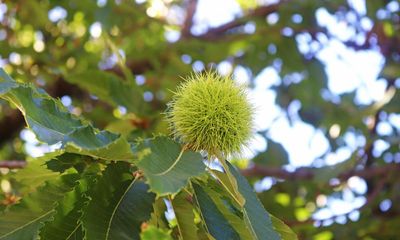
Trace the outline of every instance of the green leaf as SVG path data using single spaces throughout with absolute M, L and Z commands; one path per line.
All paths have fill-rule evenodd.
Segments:
M 86 127 L 79 128 L 75 130 L 66 136 L 67 145 L 66 147 L 66 151 L 79 154 L 88 155 L 96 158 L 97 157 L 109 160 L 131 160 L 133 156 L 128 143 L 125 138 L 119 136 L 109 132 L 105 131 L 95 132 L 92 126 L 84 126 Z
M 114 106 L 123 106 L 127 108 L 131 112 L 139 113 L 143 113 L 143 107 L 147 105 L 143 98 L 143 94 L 138 88 L 133 86 L 114 74 L 98 70 L 90 70 L 79 74 L 69 75 L 66 79 L 67 81 L 78 85 L 83 88 L 87 90 L 101 99 L 106 101 Z
M 270 214 L 270 217 L 274 228 L 280 235 L 282 240 L 296 240 L 298 239 L 297 235 L 293 232 L 293 230 L 282 221 L 274 216 Z
M 91 200 L 84 211 L 83 220 L 83 225 L 86 231 L 86 238 L 99 240 L 104 239 L 106 240 L 111 239 L 121 240 L 126 239 L 139 239 L 140 229 L 141 224 L 149 219 L 153 208 L 153 203 L 155 198 L 154 194 L 149 192 L 148 186 L 142 181 L 136 179 L 132 179 L 132 173 L 129 172 L 130 165 L 124 162 L 110 163 L 98 181 L 89 194 Z
M 172 240 L 172 238 L 169 233 L 165 230 L 157 228 L 157 227 L 149 225 L 141 234 L 140 237 L 141 240 Z
M 218 240 L 233 239 L 240 239 L 239 234 L 235 230 L 229 223 L 212 200 L 203 189 L 200 185 L 193 183 L 192 186 L 193 186 L 195 198 L 199 207 L 200 213 L 205 224 L 207 230 L 214 238 Z
M 367 15 L 369 17 L 373 19 L 376 19 L 377 15 L 376 14 L 377 12 L 383 5 L 384 4 L 382 0 L 377 0 L 373 1 L 366 1 Z
M 281 239 L 273 227 L 271 219 L 268 212 L 264 208 L 258 199 L 254 191 L 245 178 L 228 162 L 225 163 L 229 166 L 230 171 L 237 181 L 238 185 L 238 190 L 246 200 L 245 204 L 242 209 L 245 222 L 246 225 L 251 232 L 254 239 L 269 239 L 273 240 L 277 239 Z
M 288 158 L 289 160 L 288 155 L 286 151 L 281 144 L 275 142 L 269 139 L 268 142 L 268 147 L 266 151 L 258 154 L 254 157 L 253 162 L 259 164 L 266 166 L 275 167 L 279 167 L 283 165 L 285 165 L 289 163 Z
M 138 146 L 141 155 L 139 163 L 137 163 L 138 168 L 141 169 L 146 177 L 152 191 L 156 193 L 159 196 L 164 196 L 170 194 L 175 194 L 187 184 L 190 178 L 198 176 L 205 172 L 205 166 L 202 161 L 202 156 L 198 153 L 191 151 L 184 151 L 178 144 L 166 137 L 155 137 L 157 138 L 146 140 Z
M 80 173 L 82 173 L 87 167 L 95 165 L 94 163 L 95 163 L 92 158 L 88 156 L 75 154 L 71 153 L 64 153 L 63 155 L 57 156 L 50 160 L 46 162 L 47 168 L 55 172 L 58 172 L 62 173 L 69 169 L 73 167 Z
M 160 198 L 156 199 L 153 205 L 153 211 L 151 215 L 151 219 L 148 222 L 149 224 L 157 227 L 158 228 L 168 228 L 168 221 L 165 216 L 165 212 L 167 211 L 167 207 L 165 203 L 163 198 Z
M 398 78 L 396 77 L 400 76 L 400 70 L 398 65 L 399 64 L 393 61 L 388 61 L 385 65 L 383 69 L 382 68 L 381 76 L 386 78 L 393 79 Z
M 17 86 L 17 83 L 2 69 L 0 69 L 0 80 L 3 80 L 1 81 L 0 82 L 0 95 L 1 95 L 7 92 L 11 89 Z
M 196 234 L 198 230 L 194 221 L 195 217 L 193 210 L 193 205 L 189 201 L 190 197 L 191 196 L 184 192 L 180 192 L 171 202 L 172 207 L 174 211 L 177 222 L 177 226 L 181 237 L 185 240 L 194 240 L 198 239 L 197 234 Z
M 20 203 L 13 206 L 2 214 L 0 216 L 0 239 L 4 240 L 8 239 L 12 240 L 19 239 L 36 239 L 39 230 L 44 222 L 50 219 L 56 212 L 55 210 L 56 204 L 59 200 L 63 199 L 64 195 L 72 190 L 76 182 L 78 175 L 73 173 L 63 175 L 55 180 L 49 181 L 35 192 L 24 197 Z
M 82 224 L 80 220 L 82 213 L 82 209 L 86 204 L 89 199 L 86 195 L 86 193 L 90 187 L 94 185 L 96 178 L 93 174 L 92 175 L 86 176 L 78 181 L 79 184 L 75 187 L 73 191 L 66 193 L 65 197 L 59 203 L 56 209 L 56 213 L 51 221 L 46 222 L 44 226 L 40 231 L 40 235 L 41 239 L 64 240 L 70 240 L 75 239 L 76 236 L 82 234 Z
M 231 196 L 223 189 L 221 185 L 217 183 L 213 180 L 210 179 L 202 186 L 204 191 L 205 191 L 229 223 L 238 233 L 240 235 L 240 239 L 250 239 L 252 238 L 251 234 L 244 223 L 243 216 L 240 209 L 240 205 L 234 205 L 231 200 Z
M 236 208 L 237 206 L 232 205 L 232 201 L 231 196 L 222 187 L 222 186 L 211 180 L 209 180 L 204 184 L 203 189 L 210 197 L 219 210 L 224 216 L 230 224 L 239 234 L 241 239 L 251 239 L 253 238 L 250 232 L 249 232 L 251 228 L 249 228 L 244 224 L 243 214 L 238 214 L 241 210 Z M 296 234 L 284 223 L 280 220 L 270 214 L 274 230 L 276 230 L 283 240 L 296 240 L 297 238 Z
M 28 125 L 40 140 L 49 144 L 53 144 L 61 142 L 63 146 L 67 151 L 109 160 L 130 160 L 133 156 L 129 144 L 124 138 L 106 131 L 100 131 L 94 128 L 89 124 L 72 115 L 62 106 L 61 102 L 52 98 L 48 95 L 28 84 L 17 83 L 11 79 L 1 68 L 0 71 L 0 97 L 14 104 L 23 114 Z
M 220 183 L 221 183 L 231 196 L 236 202 L 238 204 L 243 207 L 245 203 L 245 199 L 244 198 L 241 194 L 238 189 L 238 185 L 236 180 L 230 171 L 229 166 L 228 168 L 227 162 L 223 156 L 219 156 L 218 158 L 220 163 L 221 163 L 225 173 L 215 170 L 211 170 L 211 171 L 215 177 L 216 176 Z
M 13 177 L 18 183 L 22 185 L 22 187 L 18 188 L 18 191 L 24 193 L 31 192 L 38 189 L 36 188 L 43 185 L 45 181 L 53 180 L 54 179 L 61 175 L 48 169 L 42 159 L 36 159 L 27 163 L 26 167 L 16 172 Z

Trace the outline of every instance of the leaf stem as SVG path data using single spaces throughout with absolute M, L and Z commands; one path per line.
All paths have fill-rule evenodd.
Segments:
M 215 155 L 218 159 L 221 164 L 224 171 L 227 176 L 229 182 L 232 187 L 232 190 L 230 190 L 226 183 L 224 183 L 223 179 L 222 179 L 217 176 L 216 176 L 222 185 L 239 205 L 243 207 L 245 203 L 245 200 L 239 191 L 238 188 L 237 182 L 235 178 L 230 171 L 229 167 L 226 163 L 226 159 L 224 157 L 221 153 L 216 153 Z

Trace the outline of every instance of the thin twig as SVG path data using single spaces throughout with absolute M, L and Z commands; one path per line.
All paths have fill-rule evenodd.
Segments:
M 17 169 L 24 168 L 27 164 L 27 162 L 26 161 L 18 160 L 7 160 L 5 161 L 0 161 L 0 168 Z
M 198 0 L 189 0 L 188 3 L 185 20 L 183 24 L 182 30 L 181 32 L 182 38 L 186 38 L 191 36 L 191 30 L 193 23 L 193 18 L 195 14 L 197 8 Z
M 274 177 L 282 179 L 291 180 L 312 180 L 315 176 L 315 172 L 319 168 L 300 168 L 295 171 L 291 172 L 284 169 L 279 168 L 267 167 L 255 164 L 255 165 L 241 171 L 244 176 L 259 177 Z M 364 178 L 370 178 L 387 174 L 389 172 L 396 171 L 400 171 L 400 164 L 388 164 L 381 166 L 377 166 L 359 170 L 354 170 L 352 169 L 338 174 L 337 178 L 343 181 L 348 179 L 353 176 L 356 176 Z
M 243 17 L 237 18 L 227 23 L 221 25 L 217 27 L 209 29 L 207 32 L 197 37 L 206 40 L 211 40 L 217 38 L 221 35 L 225 33 L 229 30 L 236 28 L 245 24 L 252 18 L 257 17 L 264 17 L 268 15 L 277 11 L 280 5 L 284 3 L 289 2 L 288 0 L 281 0 L 281 1 L 275 4 L 268 5 L 266 6 L 262 6 L 258 7 L 251 11 Z

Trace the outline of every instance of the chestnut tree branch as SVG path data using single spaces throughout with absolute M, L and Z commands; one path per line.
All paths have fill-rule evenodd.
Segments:
M 267 167 L 255 164 L 255 165 L 241 171 L 244 176 L 251 177 L 273 177 L 281 179 L 290 180 L 313 180 L 315 177 L 315 171 L 318 168 L 299 168 L 293 172 L 288 171 L 284 169 L 273 167 Z M 396 163 L 394 163 L 381 166 L 375 166 L 368 168 L 357 170 L 352 169 L 341 173 L 336 177 L 344 182 L 351 177 L 356 176 L 364 178 L 371 178 L 377 176 L 383 176 L 389 172 L 396 171 L 400 171 L 400 164 Z
M 7 160 L 5 161 L 0 161 L 0 168 L 17 169 L 24 168 L 27 164 L 27 162 L 26 161 L 18 160 Z
M 186 16 L 184 21 L 181 33 L 182 37 L 182 38 L 186 38 L 190 36 L 191 36 L 191 28 L 193 24 L 193 18 L 195 14 L 197 8 L 198 0 L 189 0 L 186 12 Z
M 237 18 L 227 23 L 226 23 L 214 28 L 210 28 L 207 32 L 201 35 L 197 36 L 197 38 L 200 38 L 206 40 L 212 40 L 219 37 L 224 34 L 229 30 L 236 28 L 245 24 L 251 19 L 255 17 L 264 17 L 272 13 L 276 12 L 281 4 L 288 2 L 288 0 L 281 0 L 281 1 L 275 4 L 268 5 L 266 6 L 262 6 L 258 7 L 251 11 L 243 17 Z

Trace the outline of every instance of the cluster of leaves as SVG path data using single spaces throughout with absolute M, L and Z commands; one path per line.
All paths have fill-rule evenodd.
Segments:
M 266 68 L 279 75 L 279 80 L 267 90 L 277 96 L 274 100 L 288 122 L 302 122 L 325 136 L 329 143 L 329 149 L 309 166 L 287 172 L 289 160 L 286 150 L 279 144 L 273 141 L 267 132 L 274 129 L 274 125 L 257 135 L 264 137 L 269 147 L 251 159 L 236 159 L 233 163 L 240 168 L 252 185 L 260 182 L 273 185 L 257 194 L 261 203 L 271 213 L 290 225 L 301 239 L 397 239 L 400 211 L 400 183 L 396 174 L 399 168 L 399 128 L 397 124 L 400 100 L 398 88 L 400 44 L 398 0 L 367 0 L 361 12 L 352 1 L 341 0 L 319 1 L 310 0 L 298 1 L 283 0 L 264 6 L 253 0 L 231 0 L 240 4 L 242 14 L 226 24 L 200 32 L 201 24 L 192 29 L 196 0 L 148 1 L 17 0 L 0 3 L 0 64 L 18 83 L 2 80 L 0 93 L 7 101 L 0 100 L 0 160 L 28 160 L 27 168 L 16 172 L 1 169 L 0 210 L 19 211 L 17 206 L 8 206 L 22 197 L 21 207 L 34 209 L 35 214 L 31 219 L 43 216 L 43 224 L 35 225 L 41 235 L 50 234 L 55 229 L 76 229 L 76 239 L 82 234 L 82 229 L 94 227 L 86 224 L 90 218 L 103 219 L 99 216 L 86 215 L 79 209 L 91 209 L 92 196 L 115 192 L 121 195 L 135 178 L 132 173 L 142 171 L 147 182 L 131 186 L 137 192 L 145 184 L 155 195 L 164 188 L 169 192 L 152 203 L 150 219 L 132 220 L 136 225 L 143 221 L 141 234 L 149 239 L 162 239 L 164 235 L 180 236 L 178 225 L 190 222 L 179 218 L 193 219 L 198 233 L 213 232 L 214 224 L 202 225 L 201 206 L 192 195 L 206 192 L 203 201 L 212 200 L 228 223 L 223 229 L 234 229 L 242 237 L 238 221 L 244 219 L 241 199 L 228 194 L 215 181 L 216 172 L 206 179 L 204 170 L 178 194 L 172 194 L 174 185 L 180 185 L 197 172 L 184 172 L 181 179 L 169 184 L 152 173 L 162 172 L 167 166 L 151 171 L 145 162 L 156 157 L 145 153 L 153 146 L 161 146 L 159 141 L 168 143 L 167 149 L 179 148 L 175 143 L 163 138 L 152 138 L 153 133 L 167 134 L 168 127 L 161 115 L 172 94 L 167 89 L 174 90 L 181 79 L 176 75 L 185 76 L 194 69 L 200 70 L 214 64 L 229 65 L 236 74 L 249 77 L 249 86 L 269 84 L 269 79 L 257 78 Z M 319 60 L 320 51 L 331 41 L 352 51 L 379 52 L 384 59 L 380 80 L 386 82 L 388 96 L 384 102 L 362 105 L 355 101 L 355 91 L 336 96 L 329 88 L 325 62 Z M 26 122 L 15 106 L 23 112 L 29 125 L 42 143 L 63 144 L 61 149 L 43 158 L 33 159 L 29 147 L 33 144 L 18 135 Z M 329 200 L 351 200 L 362 197 L 367 200 L 366 204 L 354 211 L 320 220 L 313 219 L 313 214 L 320 209 L 326 209 Z M 349 137 L 366 140 L 364 145 L 360 144 L 344 162 L 327 167 L 324 159 L 346 148 Z M 336 19 L 341 27 L 350 27 L 351 37 L 338 36 L 329 28 L 319 25 L 315 14 L 325 11 Z M 349 190 L 347 180 L 353 176 L 366 185 L 366 191 L 362 192 Z M 100 188 L 100 184 L 107 186 L 106 176 L 122 183 L 124 189 Z M 40 197 L 39 190 L 54 192 L 48 195 L 55 201 L 28 199 Z M 168 221 L 164 218 L 165 202 L 176 212 Z M 53 97 L 61 99 L 65 107 L 33 86 L 40 86 Z M 70 219 L 68 226 L 58 227 L 63 214 Z M 101 35 L 90 34 L 95 27 L 101 26 Z M 34 143 L 38 148 L 49 149 L 47 144 Z M 40 214 L 44 209 L 56 209 L 47 215 Z M 374 150 L 383 144 L 388 146 L 382 152 Z M 100 204 L 111 205 L 119 201 L 114 199 Z M 185 206 L 192 206 L 193 212 L 184 212 Z M 118 172 L 121 164 L 125 164 L 124 173 Z M 178 40 L 165 37 L 178 35 L 182 36 Z M 55 193 L 60 190 L 69 194 L 60 196 Z M 301 40 L 308 48 L 298 47 Z M 167 195 L 174 195 L 175 199 L 167 199 Z M 29 217 L 23 210 L 20 216 Z M 380 133 L 378 129 L 386 129 L 386 133 Z M 228 203 L 232 211 L 225 211 Z M 138 138 L 147 140 L 135 143 Z M 387 208 L 380 208 L 382 202 Z M 272 223 L 279 222 L 272 217 Z
M 182 149 L 179 144 L 163 136 L 142 140 L 137 143 L 129 143 L 124 137 L 105 131 L 100 131 L 84 121 L 70 114 L 59 102 L 31 85 L 18 83 L 9 77 L 4 71 L 0 69 L 0 96 L 17 107 L 23 114 L 28 125 L 40 140 L 48 144 L 61 143 L 61 148 L 13 175 L 20 183 L 30 188 L 23 192 L 21 203 L 7 207 L 0 216 L 0 239 L 7 239 L 60 239 L 140 239 L 153 239 L 151 234 L 161 234 L 163 239 L 254 239 L 295 239 L 296 235 L 282 222 L 278 220 L 272 221 L 271 216 L 265 210 L 244 177 L 230 163 L 224 163 L 224 172 L 208 169 L 199 153 Z M 164 216 L 166 208 L 164 201 L 168 201 L 175 214 L 175 223 L 168 221 Z

